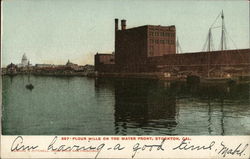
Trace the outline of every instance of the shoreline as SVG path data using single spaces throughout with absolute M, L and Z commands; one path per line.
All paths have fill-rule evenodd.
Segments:
M 126 79 L 153 79 L 163 81 L 176 82 L 180 81 L 181 82 L 186 82 L 191 84 L 206 83 L 227 83 L 231 84 L 236 83 L 249 83 L 250 85 L 250 75 L 243 76 L 227 77 L 229 78 L 223 77 L 206 77 L 191 75 L 193 76 L 169 76 L 167 77 L 163 75 L 165 74 L 161 72 L 147 73 L 105 73 L 85 72 L 68 72 L 58 73 L 54 72 L 50 73 L 37 73 L 33 72 L 29 73 L 25 72 L 20 72 L 16 73 L 1 73 L 2 76 L 10 76 L 25 75 L 44 76 L 65 77 L 84 77 L 101 78 L 105 78 Z

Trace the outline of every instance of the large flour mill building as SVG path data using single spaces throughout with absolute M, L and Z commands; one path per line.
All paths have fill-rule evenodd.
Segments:
M 147 72 L 147 58 L 150 57 L 161 56 L 169 54 L 176 54 L 175 37 L 176 37 L 175 26 L 159 26 L 147 25 L 134 28 L 126 29 L 126 20 L 121 20 L 121 30 L 118 29 L 118 19 L 115 19 L 115 62 L 117 71 L 128 72 Z
M 234 75 L 241 76 L 250 75 L 250 49 L 213 51 L 189 53 L 176 54 L 176 29 L 174 25 L 170 26 L 150 25 L 141 26 L 127 29 L 126 26 L 126 20 L 121 20 L 121 28 L 119 30 L 118 19 L 115 19 L 115 50 L 113 54 L 95 54 L 95 68 L 97 72 L 101 74 L 104 73 L 127 74 L 131 73 L 134 74 L 149 73 L 157 75 L 167 73 L 168 76 L 188 75 L 193 74 L 200 76 L 208 76 L 221 77 Z

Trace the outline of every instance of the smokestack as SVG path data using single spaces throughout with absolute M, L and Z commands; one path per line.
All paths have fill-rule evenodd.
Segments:
M 118 29 L 118 19 L 116 17 L 115 22 L 115 31 L 118 31 L 119 27 Z
M 121 30 L 126 30 L 126 20 L 122 19 L 124 20 L 121 20 Z

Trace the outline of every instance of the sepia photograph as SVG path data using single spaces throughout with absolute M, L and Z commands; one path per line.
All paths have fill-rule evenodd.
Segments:
M 182 0 L 178 1 L 170 0 L 65 0 L 2 0 L 1 5 L 1 49 L 2 115 L 1 122 L 2 136 L 51 136 L 59 135 L 92 136 L 198 136 L 250 136 L 250 57 L 249 34 L 249 1 L 245 0 L 234 1 Z

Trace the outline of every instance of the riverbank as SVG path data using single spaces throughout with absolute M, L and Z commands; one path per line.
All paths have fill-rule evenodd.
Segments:
M 11 72 L 7 72 L 1 75 L 15 76 L 16 75 L 25 75 L 46 76 L 81 76 L 85 77 L 106 78 L 122 78 L 143 79 L 153 79 L 165 81 L 181 81 L 193 84 L 198 83 L 250 83 L 250 75 L 241 76 L 225 77 L 204 77 L 193 75 L 177 75 L 171 76 L 170 74 L 161 72 L 157 72 L 133 73 L 98 73 L 94 71 L 90 71 L 78 72 L 71 71 L 53 72 L 54 71 L 46 72 L 36 72 L 32 71 L 34 72 L 14 72 L 16 73 Z
M 92 65 L 88 65 L 80 66 L 72 64 L 68 62 L 66 65 L 41 65 L 30 66 L 22 67 L 17 67 L 16 65 L 12 64 L 8 65 L 6 68 L 2 68 L 1 71 L 1 75 L 8 75 L 12 76 L 19 75 L 29 75 L 27 74 L 46 76 L 94 76 L 95 72 L 94 66 Z
M 29 73 L 25 72 L 21 72 L 17 73 L 5 73 L 0 75 L 5 76 L 9 76 L 24 75 L 28 75 L 43 76 L 82 76 L 91 77 L 95 77 L 95 73 L 94 72 L 88 73 L 90 72 L 60 72 L 62 73 L 54 72 L 39 73 L 33 72 Z
M 189 83 L 250 83 L 250 75 L 246 75 L 229 77 L 205 77 L 194 75 L 182 75 L 180 74 L 171 76 L 169 73 L 159 72 L 154 72 L 150 73 L 102 73 L 94 74 L 98 77 L 118 78 L 129 78 L 148 79 L 156 79 L 166 81 L 181 81 Z

